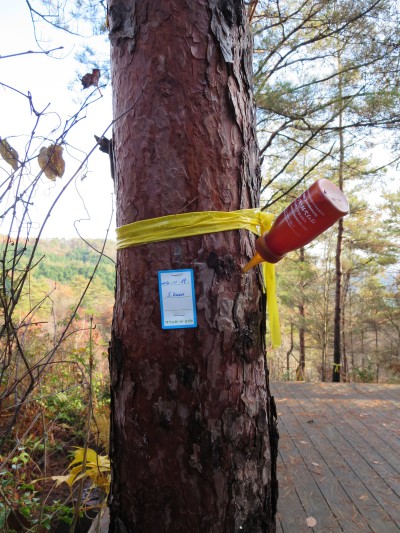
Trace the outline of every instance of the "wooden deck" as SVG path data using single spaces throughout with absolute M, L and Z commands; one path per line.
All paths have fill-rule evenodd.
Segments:
M 277 525 L 277 533 L 297 533 L 314 531 L 320 533 L 335 532 L 364 532 L 389 533 L 400 532 L 400 385 L 271 382 L 271 390 L 276 402 L 278 415 L 278 427 L 280 435 L 278 465 L 279 493 Z M 307 520 L 312 523 L 316 521 L 315 527 L 308 527 Z

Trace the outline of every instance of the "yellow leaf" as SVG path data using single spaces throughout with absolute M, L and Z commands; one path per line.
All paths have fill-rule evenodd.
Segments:
M 60 483 L 65 482 L 70 486 L 82 479 L 87 478 L 91 479 L 92 483 L 103 490 L 108 494 L 110 485 L 110 461 L 107 456 L 99 455 L 93 449 L 89 448 L 86 451 L 86 461 L 85 470 L 83 470 L 83 463 L 85 455 L 85 449 L 80 447 L 75 449 L 73 453 L 74 457 L 69 466 L 70 470 L 69 474 L 65 476 L 55 476 L 52 478 Z
M 47 147 L 41 147 L 38 157 L 38 163 L 47 178 L 55 182 L 56 177 L 62 177 L 64 173 L 65 169 L 65 162 L 62 157 L 63 149 L 60 145 L 55 145 L 53 144 Z
M 69 467 L 76 463 L 83 462 L 85 453 L 85 448 L 83 448 L 77 447 L 74 452 L 74 460 L 70 463 Z M 87 463 L 91 462 L 96 463 L 99 457 L 103 457 L 97 455 L 96 451 L 90 448 L 87 448 L 86 453 L 86 461 Z
M 69 473 L 68 475 L 60 476 L 52 476 L 51 479 L 55 481 L 56 481 L 56 487 L 57 487 L 62 483 L 66 482 L 67 484 L 71 486 L 72 484 Z
M 70 477 L 71 477 L 73 481 L 71 482 L 74 482 L 78 476 L 82 471 L 82 464 L 78 464 L 80 465 L 76 466 L 70 470 Z
M 13 148 L 11 146 L 7 141 L 6 139 L 1 140 L 3 139 L 0 138 L 0 154 L 5 161 L 14 169 L 12 170 L 17 170 L 19 164 L 18 163 L 18 155 L 17 151 Z

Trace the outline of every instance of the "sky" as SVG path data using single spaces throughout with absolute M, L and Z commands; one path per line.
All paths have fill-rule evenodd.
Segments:
M 66 165 L 64 176 L 53 182 L 42 176 L 35 190 L 30 208 L 30 231 L 32 236 L 36 234 L 51 206 L 66 184 L 71 181 L 52 211 L 42 233 L 43 237 L 73 238 L 78 236 L 75 225 L 84 238 L 104 238 L 113 212 L 113 183 L 110 174 L 108 156 L 96 148 L 88 161 L 87 167 L 77 173 L 77 169 L 87 153 L 95 147 L 94 133 L 100 137 L 110 125 L 112 118 L 112 102 L 110 84 L 99 92 L 92 89 L 83 90 L 80 78 L 89 69 L 75 60 L 75 55 L 85 43 L 100 49 L 102 54 L 108 54 L 107 37 L 93 37 L 85 41 L 43 23 L 36 25 L 36 41 L 33 24 L 25 0 L 14 0 L 3 5 L 0 20 L 0 83 L 7 85 L 26 95 L 30 92 L 36 111 L 46 110 L 38 123 L 35 114 L 31 112 L 28 98 L 0 84 L 0 137 L 7 140 L 20 154 L 25 154 L 33 130 L 36 138 L 28 151 L 32 159 L 28 165 L 32 176 L 24 176 L 26 181 L 40 172 L 36 157 L 41 146 L 49 146 L 61 133 L 66 123 L 79 109 L 82 101 L 91 94 L 91 103 L 82 115 L 82 119 L 71 130 L 66 137 L 67 145 L 63 148 Z M 3 56 L 29 51 L 49 50 L 61 46 L 65 48 L 48 55 L 40 54 L 22 55 L 8 58 Z M 16 190 L 11 190 L 1 198 L 1 214 L 12 202 Z M 15 227 L 10 233 L 10 217 L 5 217 L 0 222 L 0 235 L 16 233 Z M 0 158 L 0 183 L 4 183 L 11 167 Z M 115 238 L 115 224 L 113 219 L 108 237 Z M 105 135 L 111 137 L 111 129 Z M 100 77 L 100 85 L 105 82 Z

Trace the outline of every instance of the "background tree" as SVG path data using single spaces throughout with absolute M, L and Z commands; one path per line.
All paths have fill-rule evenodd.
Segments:
M 398 10 L 394 2 L 371 1 L 345 2 L 288 2 L 283 6 L 277 2 L 259 2 L 254 24 L 255 40 L 255 78 L 259 133 L 266 177 L 262 189 L 265 197 L 264 208 L 269 208 L 299 186 L 301 182 L 312 177 L 329 177 L 348 192 L 346 184 L 349 174 L 355 174 L 356 167 L 351 164 L 360 149 L 372 149 L 371 134 L 377 137 L 398 127 L 399 92 L 396 85 L 399 35 L 397 31 Z M 343 346 L 343 331 L 342 242 L 346 220 L 340 220 L 337 226 L 335 270 L 334 352 L 333 379 L 339 381 Z M 303 168 L 293 176 L 291 167 L 302 158 Z M 397 160 L 396 143 L 391 140 L 395 152 L 392 159 Z M 364 180 L 367 174 L 363 172 L 357 177 Z
M 398 245 L 392 217 L 397 211 L 395 192 L 388 195 L 392 202 L 390 208 L 383 203 L 372 210 L 368 202 L 358 198 L 357 186 L 355 193 L 350 195 L 352 211 L 344 230 L 342 264 L 344 287 L 341 305 L 343 314 L 341 342 L 343 355 L 342 362 L 342 377 L 346 380 L 396 380 L 398 375 L 397 366 L 397 345 L 398 331 L 394 324 L 398 313 L 396 280 L 398 275 Z M 316 245 L 317 254 L 311 255 L 309 249 L 306 260 L 310 273 L 306 283 L 304 296 L 307 310 L 306 331 L 307 346 L 306 377 L 331 379 L 329 369 L 333 360 L 333 332 L 335 265 L 335 234 L 332 230 L 321 236 Z M 300 271 L 293 257 L 281 262 L 277 270 L 281 305 L 282 328 L 287 328 L 287 336 L 289 340 L 289 328 L 293 321 L 293 310 L 296 305 L 296 296 L 304 282 L 304 273 Z M 298 364 L 299 346 L 295 344 L 292 356 L 295 361 L 293 371 Z M 274 368 L 278 366 L 280 360 L 286 362 L 286 354 L 276 354 L 277 361 Z M 283 375 L 274 373 L 275 378 Z M 295 322 L 297 332 L 299 327 Z
M 265 188 L 283 176 L 288 165 L 300 155 L 315 154 L 315 159 L 309 159 L 309 170 L 323 154 L 329 156 L 332 144 L 332 134 L 337 135 L 341 128 L 351 132 L 353 147 L 356 139 L 361 144 L 366 142 L 365 133 L 374 130 L 378 132 L 397 126 L 399 95 L 396 89 L 398 47 L 397 12 L 395 3 L 381 0 L 352 2 L 345 0 L 337 2 L 304 2 L 290 1 L 283 6 L 274 2 L 259 2 L 254 24 L 255 40 L 255 80 L 259 133 L 262 140 L 261 153 L 265 156 L 264 165 L 277 170 L 266 180 Z M 339 113 L 346 114 L 345 120 L 339 126 Z M 274 189 L 274 196 L 269 199 L 268 204 L 277 197 L 278 191 Z M 298 179 L 308 174 L 306 169 Z

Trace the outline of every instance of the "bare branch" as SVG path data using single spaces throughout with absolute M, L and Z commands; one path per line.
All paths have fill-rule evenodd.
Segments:
M 0 55 L 0 59 L 4 59 L 9 58 L 20 56 L 35 54 L 41 54 L 48 55 L 55 51 L 59 50 L 63 50 L 64 49 L 63 45 L 49 50 L 42 50 L 34 51 L 30 50 L 22 52 L 7 55 L 1 56 L 3 55 Z

